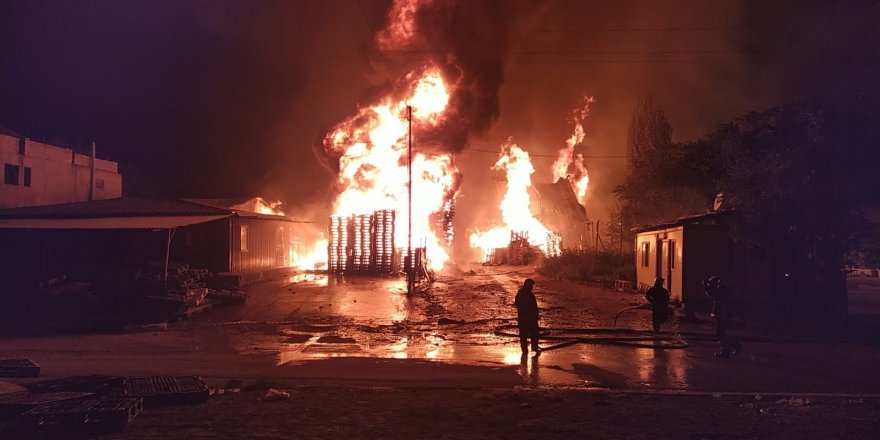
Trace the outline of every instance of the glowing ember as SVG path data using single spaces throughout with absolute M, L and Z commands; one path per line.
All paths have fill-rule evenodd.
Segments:
M 566 147 L 559 151 L 559 158 L 553 163 L 553 178 L 554 182 L 561 178 L 567 178 L 575 190 L 579 202 L 584 203 L 585 196 L 589 181 L 588 173 L 584 165 L 584 160 L 582 154 L 574 155 L 574 148 L 583 141 L 585 135 L 583 127 L 583 122 L 589 113 L 589 105 L 595 100 L 591 97 L 585 97 L 583 105 L 579 108 L 572 111 L 571 118 L 575 126 L 572 135 L 566 141 Z
M 450 95 L 437 67 L 429 66 L 404 78 L 395 92 L 375 105 L 359 109 L 357 114 L 340 123 L 325 138 L 324 145 L 329 152 L 339 155 L 339 172 L 336 180 L 342 189 L 334 205 L 334 215 L 368 214 L 381 209 L 397 210 L 395 242 L 402 246 L 407 243 L 408 192 L 407 151 L 408 132 L 407 104 L 411 105 L 413 130 L 428 129 L 441 123 Z M 431 220 L 431 216 L 442 213 L 447 201 L 455 197 L 459 175 L 451 154 L 416 152 L 413 157 L 412 167 L 413 171 L 413 247 L 425 245 L 434 270 L 441 268 L 449 258 L 442 239 L 444 231 L 438 229 Z
M 536 171 L 531 163 L 529 154 L 514 144 L 503 145 L 501 156 L 492 169 L 505 172 L 507 181 L 505 194 L 500 206 L 504 227 L 497 227 L 485 232 L 477 231 L 470 236 L 470 246 L 483 250 L 486 254 L 492 249 L 506 247 L 510 243 L 510 232 L 527 232 L 532 245 L 545 246 L 548 229 L 534 217 L 530 209 L 530 197 L 531 175 Z

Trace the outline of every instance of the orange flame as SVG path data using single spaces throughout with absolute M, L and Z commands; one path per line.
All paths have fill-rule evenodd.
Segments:
M 511 231 L 518 232 L 527 232 L 531 243 L 540 246 L 546 246 L 546 238 L 549 230 L 535 218 L 530 210 L 530 198 L 531 176 L 535 171 L 528 153 L 520 148 L 515 144 L 507 144 L 502 146 L 502 153 L 492 170 L 504 171 L 507 181 L 505 194 L 500 205 L 502 217 L 505 227 L 496 227 L 484 232 L 477 231 L 470 235 L 470 243 L 472 247 L 481 249 L 484 253 L 488 253 L 491 249 L 505 247 L 509 244 Z
M 261 214 L 270 215 L 285 216 L 284 210 L 281 210 L 282 202 L 280 201 L 269 202 L 261 197 L 257 197 L 255 200 L 255 212 Z
M 574 148 L 583 141 L 585 134 L 583 127 L 583 121 L 588 116 L 590 104 L 594 102 L 593 97 L 584 97 L 584 101 L 582 106 L 573 110 L 571 114 L 571 118 L 574 125 L 574 130 L 572 134 L 566 141 L 566 147 L 560 150 L 558 159 L 554 163 L 552 169 L 554 182 L 561 178 L 567 178 L 576 192 L 577 197 L 580 202 L 584 203 L 585 196 L 589 181 L 588 173 L 584 164 L 584 157 L 580 154 L 574 155 Z
M 408 126 L 406 118 L 408 104 L 412 109 L 412 122 L 414 127 L 433 127 L 441 123 L 450 95 L 444 80 L 436 66 L 430 66 L 405 77 L 399 92 L 405 96 L 401 99 L 394 99 L 390 95 L 374 106 L 361 108 L 356 114 L 337 125 L 326 137 L 324 143 L 328 150 L 340 155 L 337 181 L 342 189 L 334 205 L 334 215 L 368 214 L 376 210 L 391 209 L 398 211 L 395 240 L 399 247 L 407 243 L 408 196 L 407 148 Z M 413 222 L 413 247 L 425 245 L 433 268 L 438 271 L 450 259 L 440 237 L 444 234 L 436 229 L 429 217 L 442 211 L 447 200 L 454 198 L 459 174 L 451 154 L 416 152 L 412 160 Z
M 298 247 L 291 247 L 289 251 L 289 260 L 291 266 L 302 270 L 317 270 L 326 269 L 327 265 L 327 255 L 328 241 L 322 233 L 319 239 L 309 247 L 305 249 L 301 249 Z

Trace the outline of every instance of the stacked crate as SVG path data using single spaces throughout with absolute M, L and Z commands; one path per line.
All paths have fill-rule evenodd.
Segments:
M 356 272 L 365 272 L 370 271 L 370 267 L 372 252 L 372 215 L 357 215 L 353 217 L 351 249 L 351 258 L 349 259 L 348 270 Z
M 552 232 L 548 232 L 547 241 L 547 257 L 556 257 L 562 255 L 563 246 L 562 235 L 558 233 Z
M 395 228 L 396 212 L 393 210 L 380 210 L 373 213 L 373 254 L 374 258 L 373 265 L 373 270 L 382 273 L 390 273 L 394 271 L 395 241 Z
M 441 227 L 444 232 L 444 239 L 447 246 L 451 246 L 454 238 L 454 233 L 453 222 L 455 211 L 454 198 L 446 201 L 444 205 L 442 218 Z
M 331 272 L 342 272 L 347 268 L 348 262 L 348 253 L 350 245 L 350 228 L 352 221 L 351 217 L 347 216 L 331 216 L 330 219 L 328 249 L 328 270 Z

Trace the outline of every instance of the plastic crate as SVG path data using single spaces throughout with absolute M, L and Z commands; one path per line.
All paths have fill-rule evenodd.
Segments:
M 66 401 L 43 404 L 24 413 L 23 417 L 31 424 L 36 426 L 59 425 L 67 425 L 72 427 L 78 425 L 101 425 L 106 427 L 123 428 L 143 411 L 143 398 L 112 398 L 110 399 Z
M 144 405 L 151 406 L 173 404 L 190 404 L 204 402 L 208 397 L 208 388 L 200 376 L 152 376 L 150 377 L 126 377 L 123 382 L 124 396 L 129 397 L 140 397 L 144 399 Z

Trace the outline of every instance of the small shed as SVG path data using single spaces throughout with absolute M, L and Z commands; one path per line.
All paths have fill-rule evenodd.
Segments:
M 640 286 L 652 285 L 657 276 L 663 277 L 671 298 L 699 308 L 707 306 L 708 300 L 705 296 L 702 281 L 713 274 L 719 276 L 746 300 L 753 303 L 769 300 L 770 296 L 771 277 L 769 265 L 762 257 L 731 241 L 728 232 L 729 213 L 717 212 L 679 218 L 674 222 L 635 228 L 635 261 L 637 281 Z
M 149 259 L 165 258 L 217 272 L 245 273 L 287 267 L 290 262 L 290 247 L 296 221 L 288 217 L 242 211 L 173 198 L 120 198 L 103 200 L 0 210 L 0 239 L 4 244 L 0 250 L 0 265 L 4 271 L 17 267 L 30 272 L 50 272 L 70 268 L 101 264 L 132 258 Z

